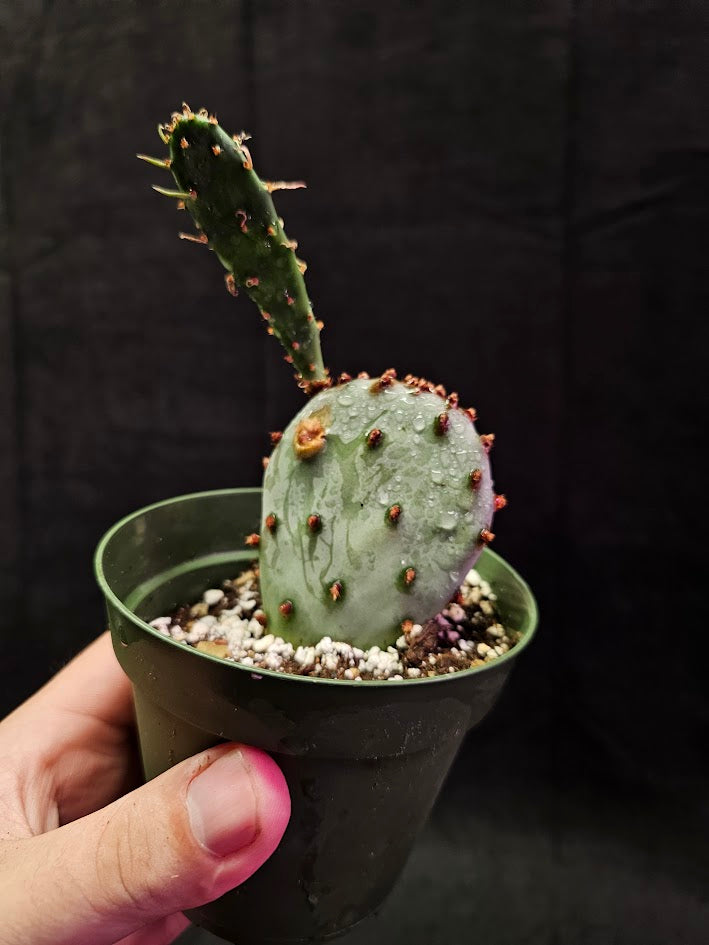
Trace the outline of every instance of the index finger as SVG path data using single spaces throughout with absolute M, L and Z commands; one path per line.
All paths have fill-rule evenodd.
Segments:
M 131 684 L 121 669 L 113 652 L 109 633 L 107 631 L 87 647 L 45 685 L 10 715 L 5 722 L 26 721 L 31 716 L 41 715 L 43 729 L 52 724 L 52 720 L 61 715 L 71 714 L 79 723 L 83 717 L 86 723 L 100 723 L 115 728 L 127 728 L 133 725 L 133 709 Z

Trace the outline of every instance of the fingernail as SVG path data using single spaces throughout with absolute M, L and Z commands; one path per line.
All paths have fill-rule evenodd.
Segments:
M 249 845 L 255 838 L 258 829 L 256 798 L 247 764 L 240 750 L 234 749 L 220 757 L 193 779 L 188 788 L 187 797 L 188 812 L 193 833 L 198 842 L 214 854 L 222 857 L 236 852 Z

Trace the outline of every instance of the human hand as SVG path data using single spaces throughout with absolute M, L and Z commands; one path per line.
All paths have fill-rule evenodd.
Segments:
M 147 784 L 132 790 L 139 781 L 135 756 L 131 688 L 112 651 L 108 634 L 104 634 L 22 706 L 0 723 L 0 945 L 167 945 L 190 923 L 179 912 L 214 899 L 246 880 L 274 852 L 290 816 L 290 802 L 282 772 L 265 753 L 227 743 L 179 764 Z

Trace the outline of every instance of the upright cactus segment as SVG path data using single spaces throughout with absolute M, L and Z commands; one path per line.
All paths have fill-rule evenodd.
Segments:
M 357 378 L 318 393 L 291 421 L 275 448 L 264 477 L 263 519 L 260 544 L 262 594 L 271 632 L 298 643 L 315 643 L 325 634 L 364 648 L 394 642 L 405 620 L 423 621 L 435 615 L 448 601 L 492 534 L 490 530 L 495 502 L 487 453 L 492 441 L 476 434 L 473 412 L 458 408 L 457 398 L 412 377 L 401 383 L 388 371 L 380 379 Z
M 245 145 L 246 134 L 229 136 L 204 109 L 195 115 L 186 105 L 182 113 L 174 113 L 169 124 L 159 127 L 160 136 L 169 147 L 170 157 L 164 161 L 139 156 L 158 166 L 169 167 L 177 184 L 177 192 L 155 187 L 160 192 L 178 199 L 191 214 L 198 231 L 198 236 L 180 235 L 206 244 L 216 253 L 226 270 L 226 286 L 233 295 L 242 287 L 259 308 L 270 329 L 286 350 L 286 360 L 294 365 L 299 383 L 310 392 L 328 384 L 320 347 L 319 332 L 321 326 L 314 317 L 303 279 L 305 264 L 295 256 L 296 244 L 287 238 L 271 197 L 272 190 L 304 185 L 262 181 L 255 172 L 248 149 Z

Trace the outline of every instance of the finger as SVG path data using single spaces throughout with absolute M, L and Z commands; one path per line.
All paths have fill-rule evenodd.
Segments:
M 137 931 L 122 939 L 115 945 L 170 945 L 180 933 L 190 926 L 190 921 L 183 915 L 177 914 L 147 925 L 141 930 Z
M 52 745 L 60 754 L 67 739 L 74 741 L 77 737 L 123 739 L 133 723 L 132 689 L 113 652 L 109 634 L 104 633 L 84 650 L 41 689 L 6 718 L 0 726 L 0 738 L 7 744 L 20 741 L 13 737 L 18 729 L 25 731 L 32 727 L 32 752 L 35 756 L 44 746 Z
M 223 745 L 183 762 L 103 810 L 41 836 L 14 842 L 0 859 L 0 914 L 3 918 L 3 932 L 9 928 L 34 945 L 107 945 L 161 918 L 211 901 L 247 879 L 277 847 L 291 813 L 285 778 L 269 756 L 253 748 Z
M 137 784 L 134 743 L 132 695 L 130 683 L 116 660 L 108 634 L 103 634 L 44 687 L 0 724 L 0 749 L 5 771 L 21 782 L 16 793 L 16 835 L 38 833 L 82 816 L 107 804 Z
M 105 632 L 74 658 L 43 687 L 18 709 L 16 713 L 54 710 L 84 716 L 113 727 L 130 726 L 133 720 L 131 685 L 114 654 L 109 633 Z

